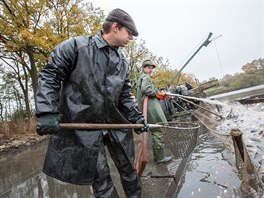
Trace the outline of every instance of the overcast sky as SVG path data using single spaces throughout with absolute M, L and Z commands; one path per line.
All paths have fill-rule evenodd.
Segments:
M 171 69 L 180 69 L 188 59 L 206 38 L 211 31 L 213 34 L 212 38 L 220 36 L 219 38 L 209 44 L 208 47 L 203 47 L 182 72 L 192 74 L 201 81 L 206 80 L 212 77 L 221 78 L 226 74 L 233 74 L 241 72 L 241 67 L 255 59 L 264 58 L 264 0 L 251 0 L 245 1 L 229 0 L 192 1 L 184 0 L 186 1 L 148 0 L 124 0 L 120 1 L 114 0 L 90 0 L 95 7 L 100 7 L 104 10 L 106 15 L 112 10 L 116 8 L 121 8 L 130 14 L 134 20 L 139 32 L 138 38 L 146 41 L 146 47 L 157 56 L 169 60 Z

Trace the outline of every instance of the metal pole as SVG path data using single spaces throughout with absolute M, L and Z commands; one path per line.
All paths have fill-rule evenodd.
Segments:
M 175 79 L 179 77 L 181 73 L 181 72 L 193 58 L 200 50 L 204 45 L 206 48 L 211 41 L 209 39 L 211 38 L 212 34 L 211 32 L 210 32 L 207 38 L 200 46 L 195 52 L 187 61 L 176 74 L 176 75 L 167 85 L 167 87 L 169 87 Z

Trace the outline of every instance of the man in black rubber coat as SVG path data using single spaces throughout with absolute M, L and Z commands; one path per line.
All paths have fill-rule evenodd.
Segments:
M 102 30 L 94 36 L 81 36 L 70 39 L 59 44 L 52 52 L 49 60 L 47 64 L 40 73 L 39 80 L 39 86 L 36 97 L 37 133 L 40 135 L 51 134 L 43 169 L 46 174 L 65 182 L 81 185 L 92 185 L 95 197 L 119 197 L 110 176 L 110 171 L 106 158 L 105 145 L 106 145 L 119 172 L 124 191 L 127 197 L 141 197 L 141 189 L 134 165 L 135 154 L 132 129 L 105 130 L 70 130 L 60 129 L 59 122 L 64 123 L 131 123 L 144 124 L 144 128 L 134 130 L 139 134 L 148 130 L 148 126 L 137 106 L 131 93 L 131 88 L 129 75 L 130 69 L 127 61 L 119 49 L 128 44 L 130 40 L 133 40 L 133 36 L 139 36 L 133 20 L 129 14 L 120 9 L 115 9 L 109 13 L 104 23 Z

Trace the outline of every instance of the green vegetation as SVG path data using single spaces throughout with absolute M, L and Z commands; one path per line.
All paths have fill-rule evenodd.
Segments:
M 262 84 L 264 84 L 264 58 L 259 58 L 258 60 L 254 60 L 250 63 L 245 64 L 242 68 L 242 72 L 238 74 L 238 73 L 232 76 L 233 75 L 225 75 L 224 78 L 219 80 L 220 81 L 219 86 L 215 87 L 212 88 L 205 91 L 207 95 L 207 96 L 214 95 L 226 92 L 237 90 L 254 86 Z

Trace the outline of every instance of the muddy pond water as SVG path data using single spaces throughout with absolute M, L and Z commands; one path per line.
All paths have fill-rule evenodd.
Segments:
M 202 133 L 199 137 L 197 146 L 193 152 L 190 160 L 187 164 L 186 171 L 182 178 L 180 191 L 174 196 L 180 198 L 189 198 L 193 197 L 198 198 L 209 198 L 213 197 L 218 198 L 237 197 L 241 197 L 241 192 L 239 188 L 241 182 L 238 175 L 236 168 L 235 170 L 234 158 L 233 154 L 227 149 L 223 145 L 223 143 L 219 141 L 212 136 L 208 133 Z
M 46 144 L 42 143 L 41 145 L 35 146 L 18 153 L 14 153 L 1 158 L 0 165 L 0 197 L 7 198 L 25 197 L 30 198 L 45 197 L 72 198 L 76 197 L 81 198 L 93 197 L 92 190 L 89 186 L 80 186 L 64 183 L 45 175 L 42 171 L 42 167 L 46 150 Z M 239 188 L 240 182 L 236 171 L 228 158 L 230 156 L 225 149 L 221 142 L 219 142 L 207 133 L 205 133 L 200 135 L 198 145 L 193 153 L 190 161 L 187 165 L 186 172 L 181 181 L 179 192 L 175 197 L 215 197 L 223 195 L 226 197 L 233 197 L 239 194 Z M 118 176 L 115 171 L 113 177 L 118 186 Z
M 197 146 L 191 156 L 189 161 L 186 166 L 185 174 L 183 174 L 179 184 L 177 192 L 170 197 L 188 198 L 192 197 L 199 198 L 209 198 L 213 197 L 217 198 L 224 197 L 242 197 L 239 189 L 241 181 L 234 164 L 234 155 L 219 141 L 204 130 L 199 137 Z M 45 175 L 42 170 L 45 154 L 47 146 L 47 142 L 45 142 L 15 153 L 12 153 L 0 156 L 0 198 L 18 198 L 22 197 L 29 198 L 37 198 L 41 197 L 54 198 L 85 198 L 94 197 L 90 186 L 80 186 L 64 183 Z M 122 189 L 119 181 L 119 177 L 110 158 L 109 159 L 109 163 L 111 167 L 113 179 L 122 198 Z M 138 140 L 134 142 L 138 145 Z

